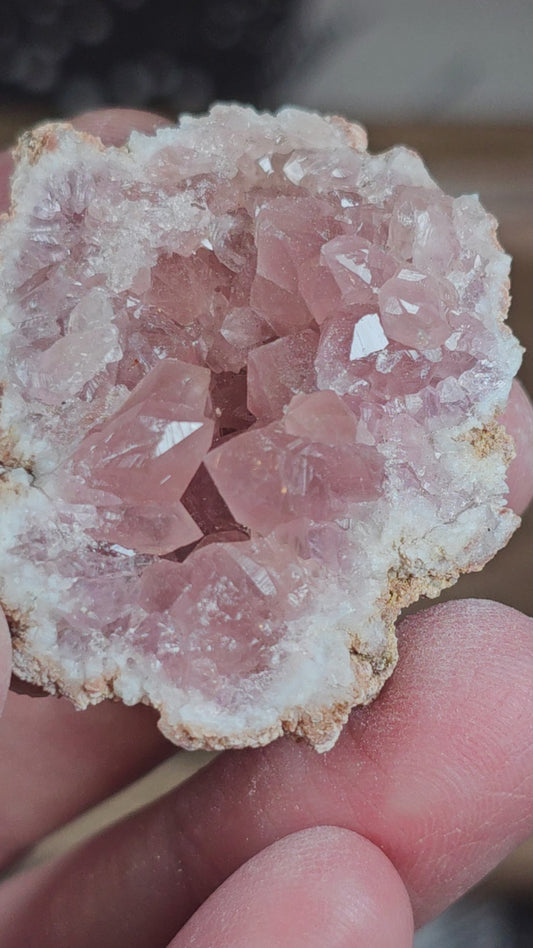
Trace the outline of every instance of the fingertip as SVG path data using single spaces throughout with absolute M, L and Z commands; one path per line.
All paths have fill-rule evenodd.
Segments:
M 405 618 L 398 626 L 400 659 L 398 668 L 385 699 L 394 701 L 397 689 L 418 699 L 411 702 L 415 714 L 419 713 L 419 701 L 431 700 L 431 692 L 440 691 L 454 700 L 449 706 L 449 712 L 463 714 L 463 724 L 472 719 L 480 732 L 484 730 L 483 715 L 491 714 L 493 702 L 498 694 L 502 715 L 504 700 L 509 704 L 509 717 L 528 707 L 533 711 L 533 697 L 529 684 L 533 675 L 533 619 L 511 607 L 494 601 L 482 599 L 464 599 L 443 602 Z M 515 735 L 526 741 L 526 736 L 516 723 Z M 426 683 L 423 690 L 418 687 L 420 682 Z M 472 697 L 479 692 L 477 701 Z
M 7 621 L 2 609 L 0 607 L 0 714 L 2 713 L 7 695 L 11 674 L 11 638 Z
M 169 120 L 155 113 L 131 109 L 102 109 L 87 112 L 73 118 L 72 123 L 73 127 L 80 131 L 99 137 L 105 146 L 122 146 L 126 141 L 133 130 L 150 135 L 154 134 L 157 129 L 170 125 Z
M 512 386 L 508 403 L 499 420 L 514 439 L 516 451 L 516 456 L 509 466 L 507 477 L 507 481 L 509 488 L 509 504 L 516 513 L 520 514 L 524 512 L 533 497 L 533 405 L 527 392 L 519 381 L 515 380 Z
M 238 948 L 251 945 L 262 948 L 275 945 L 279 948 L 311 948 L 326 945 L 330 948 L 343 948 L 354 945 L 371 945 L 375 948 L 407 948 L 413 944 L 413 917 L 407 892 L 393 865 L 380 849 L 358 833 L 337 827 L 320 826 L 292 834 L 271 845 L 250 860 L 223 883 L 194 915 L 171 943 L 170 948 L 182 948 L 195 944 L 215 944 L 221 948 Z
M 416 641 L 416 651 L 410 648 L 411 656 L 425 662 L 425 648 L 453 655 L 459 651 L 464 655 L 482 659 L 495 650 L 502 653 L 501 660 L 508 658 L 523 670 L 523 660 L 533 662 L 531 639 L 533 635 L 533 619 L 510 606 L 491 600 L 476 598 L 445 601 L 404 618 L 399 625 L 400 641 L 413 637 Z M 489 671 L 494 671 L 491 665 Z

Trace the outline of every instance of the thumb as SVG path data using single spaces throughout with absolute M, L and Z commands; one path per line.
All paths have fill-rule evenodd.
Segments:
M 257 948 L 311 948 L 326 945 L 330 948 L 345 948 L 362 945 L 378 948 L 407 948 L 412 945 L 413 923 L 411 908 L 405 887 L 393 866 L 382 852 L 365 838 L 352 831 L 335 827 L 322 826 L 302 831 L 275 842 L 246 863 L 224 882 L 197 911 L 171 943 L 169 948 L 208 947 L 216 944 L 220 948 L 237 948 L 253 945 Z

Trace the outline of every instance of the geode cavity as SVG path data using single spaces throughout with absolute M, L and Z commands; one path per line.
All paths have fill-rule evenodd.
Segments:
M 0 292 L 2 381 L 0 566 L 2 601 L 12 624 L 16 674 L 85 706 L 113 694 L 129 704 L 143 701 L 160 710 L 162 731 L 181 746 L 216 748 L 264 743 L 285 731 L 303 735 L 322 751 L 333 744 L 352 706 L 374 698 L 397 659 L 392 623 L 400 609 L 421 594 L 434 595 L 463 571 L 478 568 L 503 545 L 518 522 L 505 503 L 509 440 L 497 422 L 520 360 L 520 348 L 503 322 L 508 306 L 508 260 L 495 239 L 495 223 L 473 196 L 452 199 L 439 190 L 416 155 L 402 147 L 372 157 L 361 127 L 289 108 L 273 116 L 234 106 L 216 106 L 207 117 L 190 118 L 151 137 L 133 133 L 125 148 L 109 147 L 65 124 L 43 126 L 19 143 L 11 214 L 2 221 Z

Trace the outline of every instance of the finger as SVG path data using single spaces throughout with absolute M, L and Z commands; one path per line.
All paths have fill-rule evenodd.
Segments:
M 2 778 L 0 782 L 0 811 L 2 818 L 0 837 L 0 866 L 5 866 L 41 837 L 139 777 L 168 756 L 174 749 L 156 729 L 156 713 L 140 706 L 133 708 L 107 702 L 79 713 L 67 700 L 48 697 L 37 699 L 10 693 L 0 725 L 0 759 L 2 763 Z
M 0 608 L 0 715 L 2 714 L 7 696 L 11 673 L 11 640 L 8 626 L 3 612 Z
M 500 419 L 501 422 L 512 436 L 515 442 L 516 456 L 510 465 L 507 475 L 507 481 L 509 488 L 509 505 L 519 514 L 523 513 L 533 498 L 533 407 L 528 394 L 519 381 L 514 380 L 507 406 Z
M 157 129 L 169 125 L 169 120 L 157 114 L 144 111 L 128 109 L 103 109 L 85 113 L 72 119 L 72 124 L 74 128 L 101 138 L 103 144 L 107 146 L 111 145 L 120 146 L 127 140 L 132 130 L 135 130 L 150 135 L 154 134 Z
M 209 948 L 215 944 L 218 948 L 285 948 L 324 948 L 350 948 L 370 945 L 374 948 L 411 948 L 413 936 L 412 911 L 405 888 L 393 866 L 380 850 L 357 833 L 334 827 L 319 827 L 297 833 L 271 845 L 249 861 L 216 890 L 173 940 L 168 948 Z
M 28 918 L 39 927 L 41 948 L 80 948 L 97 943 L 100 931 L 112 932 L 114 948 L 136 948 L 167 943 L 205 899 L 236 869 L 275 840 L 314 825 L 341 825 L 365 836 L 386 853 L 407 886 L 418 924 L 437 913 L 480 878 L 533 829 L 533 622 L 513 609 L 482 601 L 445 603 L 402 622 L 400 664 L 376 703 L 354 712 L 335 749 L 321 757 L 308 747 L 281 740 L 263 750 L 227 753 L 172 794 L 37 875 L 15 881 L 25 906 L 24 917 L 17 920 L 13 889 L 0 897 L 0 915 L 10 907 L 10 929 L 21 938 L 6 945 L 26 944 Z

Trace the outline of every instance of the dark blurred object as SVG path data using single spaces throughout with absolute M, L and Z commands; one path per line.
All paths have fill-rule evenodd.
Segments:
M 480 901 L 474 897 L 467 896 L 452 906 L 434 921 L 416 934 L 413 948 L 474 948 L 530 948 L 533 944 L 533 909 L 525 904 L 501 901 Z
M 259 105 L 264 98 L 266 82 L 280 79 L 271 37 L 285 32 L 285 27 L 303 0 L 2 0 L 0 15 L 0 102 L 5 106 L 46 104 L 47 109 L 64 115 L 107 104 L 158 109 L 171 112 L 204 110 L 213 99 L 237 100 Z

